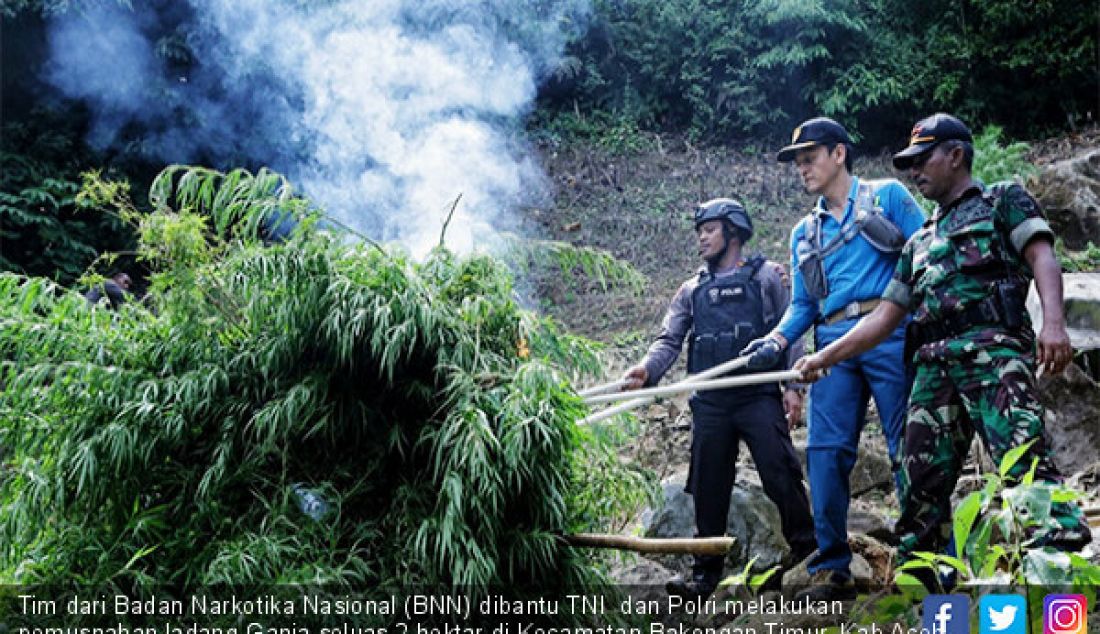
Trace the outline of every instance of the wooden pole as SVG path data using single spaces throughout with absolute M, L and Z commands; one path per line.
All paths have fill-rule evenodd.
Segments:
M 624 535 L 583 533 L 564 536 L 565 541 L 574 547 L 624 550 L 648 554 L 684 554 L 707 555 L 725 555 L 733 545 L 735 539 L 731 537 L 688 538 L 644 538 Z
M 586 404 L 592 405 L 633 398 L 666 396 L 689 391 L 702 391 L 761 384 L 774 382 L 799 380 L 803 377 L 801 371 L 790 370 L 746 375 L 709 380 L 689 382 L 661 387 L 594 396 L 585 400 Z
M 647 396 L 637 397 L 637 391 L 624 393 L 636 397 L 625 402 L 589 416 L 578 421 L 579 425 L 591 424 L 631 410 L 657 400 L 655 396 Z M 739 357 L 694 375 L 689 376 L 673 385 L 687 385 L 745 367 L 749 361 L 749 357 Z
M 618 391 L 627 385 L 629 381 L 625 379 L 621 379 L 619 380 L 600 385 L 595 386 L 578 391 L 577 394 L 582 397 L 586 397 L 593 396 L 610 392 Z

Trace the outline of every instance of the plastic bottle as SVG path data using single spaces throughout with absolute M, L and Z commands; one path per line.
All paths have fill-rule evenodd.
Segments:
M 320 521 L 331 512 L 331 506 L 321 495 L 319 491 L 308 487 L 304 484 L 299 482 L 292 484 L 292 489 L 298 504 L 299 509 L 306 515 L 316 521 Z

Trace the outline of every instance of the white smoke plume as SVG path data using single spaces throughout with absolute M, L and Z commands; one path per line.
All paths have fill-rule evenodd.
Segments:
M 570 34 L 584 22 L 588 0 L 197 0 L 163 1 L 126 8 L 102 1 L 55 19 L 47 80 L 68 96 L 86 101 L 94 114 L 89 140 L 100 148 L 137 143 L 143 155 L 167 162 L 208 161 L 220 167 L 268 165 L 287 174 L 335 218 L 376 239 L 402 242 L 416 255 L 435 245 L 453 200 L 463 196 L 447 229 L 447 245 L 465 251 L 485 242 L 506 213 L 544 190 L 541 172 L 523 142 L 522 118 L 532 107 L 539 81 L 554 67 Z

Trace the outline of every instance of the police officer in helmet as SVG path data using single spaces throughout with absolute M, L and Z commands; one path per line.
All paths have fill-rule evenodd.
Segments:
M 694 214 L 699 253 L 706 265 L 680 286 L 665 316 L 660 333 L 642 362 L 625 372 L 629 390 L 657 384 L 677 359 L 685 340 L 689 341 L 688 372 L 695 374 L 736 358 L 748 343 L 772 330 L 790 299 L 778 265 L 760 256 L 746 259 L 742 250 L 753 234 L 753 223 L 739 201 L 720 197 L 700 205 Z M 720 536 L 725 533 L 740 441 L 746 442 L 767 494 L 779 509 L 784 536 L 790 547 L 789 563 L 802 560 L 817 547 L 801 468 L 792 445 L 777 383 L 699 392 L 690 398 L 693 420 L 691 461 L 686 490 L 694 496 L 696 525 L 698 537 Z M 676 577 L 668 582 L 668 592 L 689 597 L 706 596 L 713 592 L 722 575 L 722 556 L 696 556 L 691 577 Z

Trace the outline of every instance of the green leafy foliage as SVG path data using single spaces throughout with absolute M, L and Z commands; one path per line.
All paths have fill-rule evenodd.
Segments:
M 47 113 L 40 113 L 41 118 L 35 127 L 10 123 L 3 126 L 4 146 L 0 153 L 0 269 L 35 276 L 45 276 L 62 283 L 71 283 L 83 274 L 102 252 L 125 250 L 133 238 L 120 219 L 82 202 L 77 195 L 80 188 L 79 145 L 63 125 L 53 128 L 56 119 Z
M 918 117 L 939 110 L 951 110 L 973 124 L 1001 122 L 1016 134 L 1033 133 L 1086 120 L 1095 107 L 1098 15 L 1086 4 L 1045 1 L 997 0 L 990 2 L 937 0 L 916 5 L 898 0 L 819 2 L 781 0 L 720 2 L 716 0 L 596 0 L 592 28 L 575 42 L 545 101 L 562 112 L 602 110 L 638 121 L 642 126 L 683 129 L 703 138 L 768 134 L 785 136 L 796 122 L 818 113 L 833 116 L 875 144 L 895 143 Z
M 732 587 L 739 590 L 748 597 L 755 597 L 761 592 L 770 579 L 778 575 L 782 575 L 782 567 L 778 565 L 773 566 L 761 572 L 755 572 L 754 567 L 758 558 L 754 556 L 745 565 L 740 572 L 725 578 L 719 583 L 719 587 L 724 588 Z
M 1087 587 L 1100 580 L 1100 568 L 1081 557 L 1056 551 L 1036 543 L 1047 531 L 1060 528 L 1051 511 L 1058 504 L 1072 504 L 1081 494 L 1064 487 L 1035 481 L 1035 465 L 1018 465 L 1032 443 L 1026 443 L 1006 452 L 996 472 L 986 474 L 984 487 L 966 496 L 955 508 L 952 529 L 959 556 L 924 552 L 913 553 L 915 558 L 897 567 L 896 581 L 901 588 L 917 592 L 926 591 L 911 574 L 915 570 L 936 571 L 947 566 L 957 573 L 959 583 L 971 585 L 993 584 L 1025 586 L 1030 585 Z
M 140 254 L 154 271 L 146 305 L 127 304 L 118 312 L 92 308 L 79 296 L 43 279 L 0 275 L 0 423 L 9 464 L 0 487 L 3 576 L 11 582 L 101 584 L 131 587 L 164 582 L 189 587 L 221 583 L 323 583 L 338 587 L 416 584 L 545 589 L 597 581 L 587 560 L 559 539 L 565 531 L 603 529 L 621 503 L 635 503 L 641 472 L 622 466 L 597 431 L 578 428 L 573 421 L 588 412 L 569 385 L 599 367 L 595 348 L 516 306 L 509 271 L 489 256 L 460 257 L 440 248 L 419 264 L 400 253 L 318 230 L 318 213 L 277 174 L 215 171 L 175 166 L 164 171 L 152 186 L 153 213 L 140 215 Z M 287 242 L 265 245 L 258 231 L 272 209 L 293 214 L 300 223 Z M 112 200 L 125 218 L 135 213 L 120 190 L 91 175 L 85 196 L 102 204 Z M 319 492 L 333 510 L 318 521 L 297 509 L 295 482 Z
M 1066 249 L 1062 241 L 1059 237 L 1056 241 L 1056 252 L 1063 270 L 1067 272 L 1087 272 L 1100 270 L 1100 247 L 1092 242 L 1088 243 L 1087 248 L 1079 252 L 1074 252 Z
M 1024 181 L 1039 170 L 1025 157 L 1030 145 L 1023 142 L 1013 142 L 1002 146 L 1003 131 L 1001 127 L 991 125 L 982 130 L 974 139 L 975 156 L 972 172 L 975 178 L 987 184 L 1008 180 Z
M 578 286 L 582 283 L 603 290 L 613 287 L 621 287 L 637 293 L 644 289 L 646 278 L 634 268 L 604 251 L 589 247 L 578 246 L 559 241 L 521 239 L 515 236 L 506 238 L 507 251 L 501 256 L 520 271 L 529 274 L 537 270 L 543 271 L 557 269 L 557 275 L 552 275 L 554 281 L 571 286 Z
M 556 145 L 568 140 L 582 140 L 592 143 L 612 156 L 630 155 L 652 149 L 656 144 L 654 134 L 641 130 L 637 120 L 624 115 L 613 116 L 602 110 L 597 110 L 588 114 L 567 111 L 553 116 L 546 116 L 545 112 L 540 120 L 532 122 L 534 129 L 531 135 L 538 141 L 552 145 Z
M 810 94 L 807 86 L 796 84 L 796 78 L 817 69 L 821 63 L 832 58 L 829 41 L 842 41 L 866 26 L 851 11 L 827 9 L 822 3 L 788 2 L 780 0 L 758 3 L 731 3 L 708 0 L 676 0 L 658 3 L 646 0 L 600 1 L 596 3 L 596 22 L 585 38 L 577 42 L 571 63 L 577 92 L 588 108 L 605 109 L 650 126 L 686 126 L 699 135 L 758 132 L 805 110 L 786 108 Z

